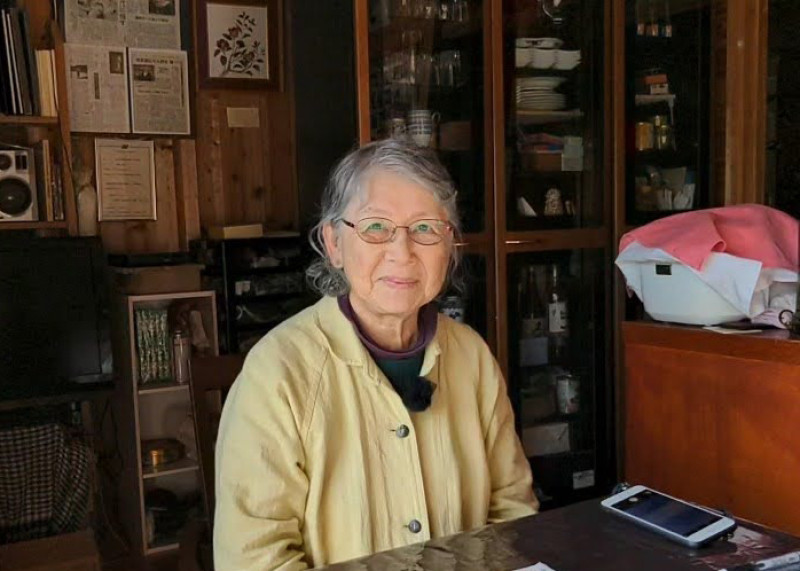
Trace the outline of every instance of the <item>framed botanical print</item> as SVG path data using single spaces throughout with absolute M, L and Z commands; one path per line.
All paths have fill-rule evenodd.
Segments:
M 200 84 L 205 87 L 280 89 L 282 72 L 282 0 L 197 0 L 197 29 Z

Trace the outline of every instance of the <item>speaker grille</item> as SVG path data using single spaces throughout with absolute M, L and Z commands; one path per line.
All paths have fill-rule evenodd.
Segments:
M 23 214 L 31 205 L 33 197 L 30 186 L 25 182 L 19 179 L 12 178 L 0 179 L 0 212 L 8 216 L 18 216 Z

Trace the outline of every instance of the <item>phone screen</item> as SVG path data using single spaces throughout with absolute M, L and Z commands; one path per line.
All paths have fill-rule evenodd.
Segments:
M 617 503 L 613 507 L 648 522 L 682 536 L 687 537 L 722 518 L 720 517 L 658 493 L 650 490 L 643 490 L 637 494 Z

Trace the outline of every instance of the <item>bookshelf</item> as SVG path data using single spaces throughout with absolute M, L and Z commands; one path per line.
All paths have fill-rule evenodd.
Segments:
M 0 213 L 0 231 L 15 230 L 40 231 L 49 234 L 77 234 L 77 210 L 71 174 L 72 151 L 64 60 L 64 38 L 51 12 L 51 3 L 40 0 L 12 0 L 3 11 L 16 18 L 18 45 L 24 46 L 21 56 L 31 74 L 16 79 L 27 80 L 27 94 L 30 99 L 34 91 L 39 94 L 37 108 L 44 109 L 44 113 L 33 113 L 32 103 L 17 109 L 8 109 L 8 99 L 3 110 L 11 113 L 0 113 L 0 152 L 4 152 L 13 160 L 17 155 L 7 154 L 16 147 L 22 147 L 18 151 L 28 150 L 28 165 L 19 169 L 0 169 L 0 186 L 11 177 L 19 178 L 30 190 L 31 207 L 20 206 L 21 212 Z M 47 50 L 52 63 L 48 91 L 50 104 L 43 106 L 41 86 L 37 92 L 33 78 L 33 70 L 38 70 L 40 62 L 36 55 L 37 50 Z M 8 51 L 0 51 L 0 61 L 8 57 Z M 1 77 L 4 86 L 8 85 L 6 70 Z M 26 53 L 34 55 L 32 59 L 25 57 Z
M 175 438 L 184 442 L 188 435 L 181 433 L 187 417 L 193 410 L 189 385 L 177 383 L 169 374 L 165 379 L 140 382 L 146 376 L 140 373 L 141 356 L 137 314 L 140 310 L 166 310 L 168 317 L 167 331 L 172 332 L 179 321 L 178 316 L 193 311 L 199 312 L 209 343 L 209 354 L 218 354 L 215 292 L 210 291 L 192 291 L 160 294 L 119 296 L 114 305 L 113 333 L 114 357 L 119 376 L 113 399 L 113 408 L 118 427 L 119 449 L 122 456 L 122 472 L 116 481 L 119 517 L 133 552 L 143 557 L 178 549 L 177 534 L 171 533 L 170 524 L 159 526 L 163 521 L 178 523 L 185 517 L 191 517 L 192 509 L 199 509 L 202 488 L 199 463 L 188 447 L 185 456 L 155 466 L 145 460 L 149 442 Z M 171 496 L 175 500 L 170 509 L 157 509 L 152 502 Z
M 0 113 L 0 125 L 46 126 L 53 126 L 58 125 L 59 120 L 58 117 L 28 116 L 4 115 Z

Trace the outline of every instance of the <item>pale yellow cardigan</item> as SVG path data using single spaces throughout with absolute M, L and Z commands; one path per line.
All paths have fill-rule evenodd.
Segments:
M 440 314 L 436 336 L 426 349 L 421 373 L 437 385 L 429 410 L 410 414 L 364 347 L 334 299 L 328 296 L 272 331 L 252 349 L 224 407 L 216 451 L 216 513 L 214 525 L 214 554 L 216 571 L 296 570 L 338 562 L 535 513 L 538 505 L 532 491 L 532 474 L 515 431 L 512 409 L 499 368 L 484 341 L 471 329 Z

